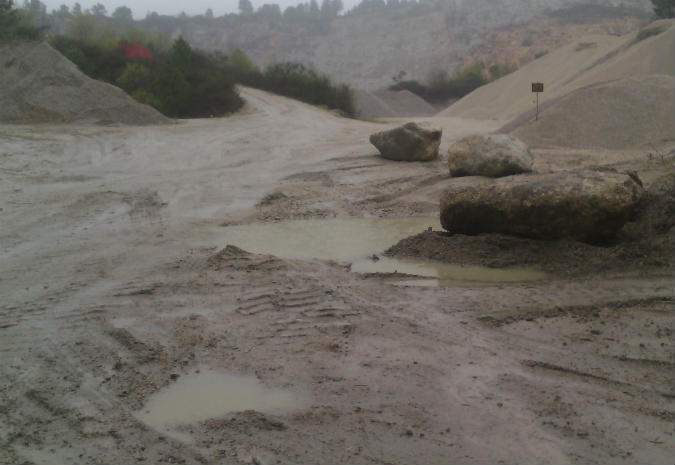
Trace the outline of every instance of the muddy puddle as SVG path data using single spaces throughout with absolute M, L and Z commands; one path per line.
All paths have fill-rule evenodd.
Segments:
M 484 287 L 502 284 L 513 284 L 541 280 L 547 277 L 546 273 L 526 268 L 491 268 L 479 266 L 462 266 L 454 264 L 430 261 L 399 259 L 394 259 L 380 256 L 378 260 L 367 259 L 356 262 L 352 265 L 352 271 L 363 273 L 399 273 L 420 276 L 428 279 L 403 279 L 391 280 L 390 283 L 397 285 L 432 287 L 438 286 L 445 287 Z
M 264 413 L 284 413 L 299 407 L 300 402 L 293 394 L 282 389 L 265 387 L 256 377 L 235 375 L 206 370 L 201 370 L 192 374 L 181 376 L 174 382 L 151 397 L 135 417 L 158 431 L 183 439 L 175 427 L 218 417 L 233 412 L 252 410 Z
M 333 260 L 352 263 L 351 270 L 358 273 L 375 273 L 386 274 L 399 273 L 427 279 L 398 279 L 387 281 L 396 285 L 423 286 L 476 287 L 541 280 L 547 275 L 537 270 L 522 268 L 499 269 L 476 266 L 462 266 L 446 263 L 422 260 L 390 258 L 378 255 L 401 240 L 429 229 L 442 230 L 438 218 L 345 218 L 340 219 L 326 219 L 287 221 L 275 223 L 251 224 L 225 227 L 219 233 L 222 246 L 233 245 L 253 253 L 268 254 L 282 258 L 307 260 L 312 259 Z
M 404 238 L 421 232 L 431 227 L 435 230 L 442 229 L 437 218 L 344 218 L 342 219 L 325 219 L 286 221 L 275 223 L 252 224 L 226 227 L 219 233 L 224 245 L 231 244 L 253 253 L 268 254 L 287 259 L 315 259 L 346 261 L 356 261 L 368 255 L 380 253 Z

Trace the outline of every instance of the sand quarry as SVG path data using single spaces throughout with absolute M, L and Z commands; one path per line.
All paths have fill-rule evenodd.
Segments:
M 612 244 L 590 245 L 568 240 L 538 241 L 494 235 L 452 236 L 438 232 L 438 198 L 449 178 L 446 162 L 396 163 L 378 157 L 367 136 L 401 121 L 375 123 L 342 119 L 328 112 L 261 91 L 242 88 L 247 109 L 231 117 L 148 126 L 123 126 L 102 118 L 106 124 L 0 124 L 0 463 L 17 464 L 331 464 L 564 464 L 672 464 L 674 459 L 673 141 L 665 132 L 649 143 L 621 149 L 598 146 L 533 146 L 536 171 L 587 168 L 637 172 L 648 194 L 640 212 Z M 415 120 L 443 129 L 442 154 L 459 136 L 494 131 L 511 121 L 509 105 L 484 106 L 485 115 L 444 114 Z M 627 47 L 601 63 L 611 64 L 634 49 Z M 510 76 L 477 92 L 497 92 Z M 659 89 L 671 73 L 653 73 Z M 35 111 L 36 102 L 13 106 Z M 590 53 L 593 45 L 567 53 Z

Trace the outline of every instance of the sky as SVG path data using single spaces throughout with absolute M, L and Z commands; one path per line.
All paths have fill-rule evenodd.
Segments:
M 210 7 L 216 17 L 228 13 L 238 13 L 238 0 L 191 0 L 187 2 L 171 0 L 137 0 L 133 1 L 115 0 L 79 0 L 83 10 L 91 7 L 97 3 L 103 4 L 106 8 L 109 16 L 118 6 L 128 6 L 132 11 L 135 19 L 143 19 L 148 12 L 154 11 L 160 14 L 177 15 L 183 12 L 189 15 L 204 14 Z M 289 6 L 294 6 L 300 3 L 309 2 L 309 0 L 250 0 L 255 9 L 266 3 L 276 3 L 280 5 L 282 11 Z M 64 4 L 72 9 L 76 0 L 41 0 L 47 7 L 48 13 Z M 361 0 L 343 0 L 345 11 L 357 4 Z M 23 4 L 22 0 L 18 0 L 14 4 Z M 317 0 L 320 5 L 322 2 Z

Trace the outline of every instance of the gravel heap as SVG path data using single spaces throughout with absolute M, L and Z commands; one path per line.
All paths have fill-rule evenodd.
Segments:
M 11 123 L 29 123 L 80 122 L 86 123 L 105 124 L 120 123 L 130 125 L 143 125 L 167 123 L 171 121 L 149 106 L 138 103 L 119 88 L 90 78 L 84 74 L 70 61 L 46 43 L 26 42 L 18 42 L 0 47 L 0 122 Z

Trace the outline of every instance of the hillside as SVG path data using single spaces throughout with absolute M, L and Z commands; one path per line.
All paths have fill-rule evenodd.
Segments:
M 675 118 L 674 93 L 675 81 L 672 76 L 658 74 L 629 78 L 619 79 L 583 87 L 551 103 L 535 122 L 529 117 L 523 124 L 518 124 L 513 133 L 530 146 L 539 147 L 554 147 L 624 149 L 650 149 L 673 140 L 673 132 L 675 128 Z
M 392 83 L 392 76 L 404 71 L 407 79 L 425 80 L 432 70 L 452 71 L 478 58 L 489 64 L 494 60 L 502 60 L 515 67 L 533 59 L 536 54 L 567 42 L 580 34 L 599 33 L 623 34 L 636 28 L 638 23 L 649 16 L 650 2 L 645 0 L 624 1 L 625 8 L 607 8 L 615 2 L 601 1 L 592 6 L 573 0 L 476 0 L 453 2 L 401 3 L 397 6 L 350 14 L 327 20 L 288 22 L 285 14 L 265 19 L 257 13 L 249 18 L 235 16 L 219 18 L 182 18 L 150 17 L 140 23 L 145 29 L 174 36 L 181 34 L 193 45 L 199 48 L 228 52 L 234 48 L 242 48 L 260 67 L 278 61 L 290 61 L 312 66 L 339 82 L 344 82 L 366 90 L 379 89 Z
M 531 91 L 531 82 L 544 82 L 545 92 L 539 95 L 540 108 L 545 108 L 548 102 L 559 98 L 577 89 L 604 81 L 657 74 L 674 75 L 675 35 L 671 20 L 654 23 L 646 29 L 622 36 L 595 35 L 579 39 L 534 61 L 513 73 L 474 91 L 439 114 L 443 116 L 493 120 L 506 124 L 518 117 L 528 118 L 527 113 L 534 110 L 534 96 Z

